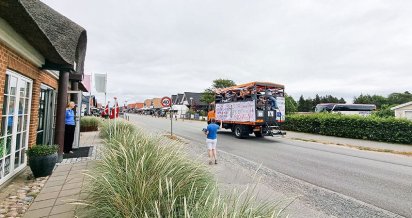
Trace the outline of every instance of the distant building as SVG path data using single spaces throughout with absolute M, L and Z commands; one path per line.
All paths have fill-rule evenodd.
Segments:
M 163 107 L 161 103 L 161 98 L 153 98 L 152 101 L 153 108 L 162 108 Z
M 184 92 L 183 98 L 182 99 L 182 103 L 192 109 L 197 111 L 200 110 L 204 110 L 206 111 L 208 107 L 208 104 L 200 100 L 202 95 L 202 93 L 188 92 Z
M 395 117 L 398 118 L 405 118 L 409 120 L 412 120 L 412 101 L 390 108 L 395 112 Z
M 145 109 L 152 108 L 152 99 L 146 99 L 144 102 L 144 107 Z

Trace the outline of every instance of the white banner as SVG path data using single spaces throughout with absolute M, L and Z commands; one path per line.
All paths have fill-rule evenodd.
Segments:
M 107 79 L 107 74 L 94 74 L 95 78 L 95 87 L 97 92 L 100 93 L 106 93 Z
M 277 97 L 276 100 L 278 108 L 278 110 L 276 110 L 276 120 L 279 122 L 284 122 L 285 120 L 285 98 L 283 97 Z
M 256 121 L 256 117 L 255 102 L 253 101 L 249 101 L 245 102 L 238 102 L 228 103 L 216 104 L 216 120 L 227 121 L 249 122 L 254 122 Z

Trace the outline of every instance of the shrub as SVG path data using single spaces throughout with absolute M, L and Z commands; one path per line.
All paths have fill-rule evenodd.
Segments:
M 351 138 L 388 142 L 412 144 L 412 122 L 404 119 L 384 118 L 373 116 L 364 117 L 355 115 L 350 116 L 346 115 L 323 113 L 317 113 L 319 114 L 299 115 L 288 115 L 286 121 L 283 125 L 284 129 L 294 131 L 320 134 L 324 135 Z
M 183 155 L 182 147 L 174 141 L 168 140 L 164 137 L 145 135 L 129 123 L 117 122 L 114 128 L 114 122 L 106 122 L 101 129 L 105 132 L 101 135 L 106 139 L 106 146 L 103 151 L 101 160 L 97 162 L 96 166 L 92 171 L 90 177 L 90 185 L 87 190 L 89 194 L 88 205 L 85 209 L 86 217 L 206 217 L 273 217 L 276 211 L 274 204 L 264 203 L 258 205 L 250 194 L 240 198 L 236 195 L 230 195 L 226 197 L 221 197 L 218 192 L 212 175 L 203 165 L 191 160 Z M 117 128 L 123 129 L 120 132 Z
M 82 132 L 93 131 L 97 131 L 98 129 L 98 127 L 101 121 L 100 118 L 89 116 L 85 116 L 87 117 L 82 117 L 80 121 L 80 131 Z
M 50 155 L 56 153 L 58 150 L 58 146 L 56 145 L 36 145 L 34 146 L 33 146 L 26 151 L 27 156 L 30 157 L 37 157 Z

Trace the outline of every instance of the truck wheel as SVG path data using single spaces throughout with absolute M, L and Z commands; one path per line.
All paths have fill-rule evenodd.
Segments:
M 236 138 L 244 138 L 248 135 L 247 134 L 246 135 L 247 131 L 245 127 L 246 126 L 240 125 L 236 125 L 234 128 L 234 133 Z
M 257 138 L 262 138 L 263 136 L 262 132 L 260 131 L 255 131 L 254 133 Z

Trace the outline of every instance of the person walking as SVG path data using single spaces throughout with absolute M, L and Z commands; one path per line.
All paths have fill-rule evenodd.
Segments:
M 211 118 L 210 123 L 204 131 L 207 136 L 206 143 L 208 151 L 209 163 L 211 166 L 213 163 L 213 159 L 214 161 L 214 163 L 217 164 L 217 152 L 216 148 L 217 142 L 217 132 L 219 128 L 220 130 L 220 126 L 215 123 L 215 119 L 213 118 Z
M 71 101 L 72 102 L 69 102 L 66 109 L 65 120 L 65 129 L 64 146 L 64 150 L 63 148 L 64 153 L 73 153 L 72 149 L 72 145 L 74 140 L 75 126 L 75 116 L 73 108 L 75 107 L 75 103 Z

